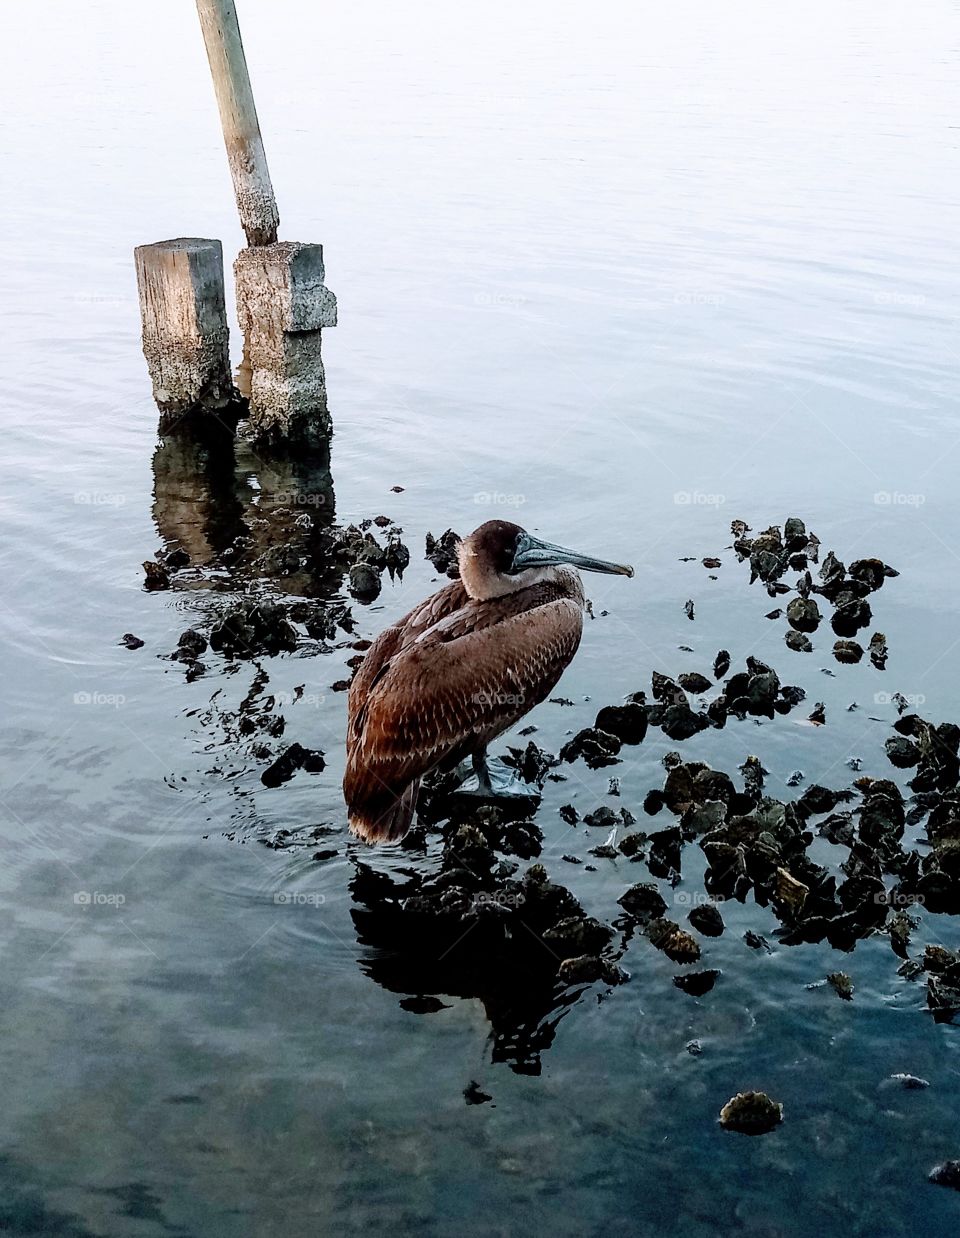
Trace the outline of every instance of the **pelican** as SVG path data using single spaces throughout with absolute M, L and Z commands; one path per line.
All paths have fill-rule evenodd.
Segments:
M 458 547 L 460 579 L 448 584 L 380 634 L 361 663 L 349 691 L 346 771 L 343 786 L 352 833 L 369 843 L 396 842 L 406 834 L 414 813 L 421 778 L 432 769 L 449 769 L 471 757 L 481 795 L 496 795 L 486 757 L 487 746 L 550 693 L 576 652 L 582 635 L 583 585 L 576 569 L 631 576 L 634 568 L 596 558 L 538 539 L 514 523 L 492 519 L 473 531 Z

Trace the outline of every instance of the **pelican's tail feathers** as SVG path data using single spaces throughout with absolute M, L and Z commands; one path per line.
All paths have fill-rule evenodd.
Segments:
M 411 824 L 416 806 L 420 782 L 416 778 L 397 796 L 382 794 L 362 805 L 349 806 L 348 817 L 351 832 L 360 839 L 369 844 L 397 842 L 405 836 Z

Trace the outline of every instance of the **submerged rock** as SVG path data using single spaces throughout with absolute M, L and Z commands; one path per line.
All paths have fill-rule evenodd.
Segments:
M 643 705 L 637 702 L 632 701 L 622 705 L 608 706 L 600 710 L 595 719 L 594 729 L 616 737 L 622 744 L 635 745 L 643 742 L 648 726 L 647 712 Z
M 436 570 L 454 579 L 459 578 L 458 555 L 458 549 L 461 538 L 452 530 L 448 529 L 437 540 L 428 531 L 425 541 L 425 556 L 433 565 Z
M 832 972 L 826 978 L 828 983 L 833 989 L 837 996 L 843 1000 L 849 1001 L 853 999 L 854 987 L 853 982 L 847 974 L 842 972 Z
M 947 1160 L 933 1168 L 928 1175 L 928 1180 L 932 1183 L 960 1190 L 960 1160 Z
M 590 769 L 595 769 L 617 763 L 621 742 L 617 736 L 595 727 L 583 729 L 562 747 L 559 754 L 560 761 L 569 762 L 582 758 Z
M 791 627 L 798 632 L 807 633 L 816 631 L 821 621 L 821 617 L 818 606 L 813 599 L 799 597 L 793 599 L 787 606 L 787 619 Z
M 145 573 L 144 586 L 145 591 L 159 591 L 168 589 L 172 586 L 167 569 L 162 564 L 152 561 L 144 561 L 142 565 Z
M 657 886 L 651 883 L 639 883 L 629 888 L 617 901 L 631 918 L 642 924 L 658 919 L 663 916 L 667 909 L 667 905 Z
M 769 1132 L 783 1121 L 783 1104 L 774 1101 L 765 1093 L 757 1091 L 749 1091 L 744 1093 L 738 1093 L 727 1102 L 720 1111 L 719 1120 L 722 1127 L 750 1135 L 757 1135 Z
M 700 946 L 694 938 L 673 921 L 665 918 L 661 918 L 651 922 L 647 927 L 646 932 L 652 944 L 674 962 L 684 963 L 696 962 L 700 957 Z
M 697 997 L 702 996 L 712 990 L 721 973 L 719 969 L 707 969 L 699 971 L 682 974 L 673 978 L 673 984 L 687 994 Z
M 303 769 L 311 773 L 321 772 L 325 766 L 323 751 L 308 749 L 295 742 L 288 747 L 261 775 L 261 782 L 268 787 L 277 787 L 292 778 L 298 770 Z
M 715 937 L 722 935 L 725 927 L 720 911 L 714 903 L 703 903 L 693 908 L 688 914 L 688 921 L 696 930 L 706 936 Z

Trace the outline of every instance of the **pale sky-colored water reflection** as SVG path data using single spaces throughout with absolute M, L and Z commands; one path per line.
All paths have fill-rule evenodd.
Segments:
M 345 698 L 329 691 L 349 654 L 267 660 L 274 691 L 305 683 L 314 702 L 287 711 L 287 737 L 327 750 L 328 770 L 270 791 L 204 712 L 215 689 L 232 709 L 250 688 L 250 666 L 190 683 L 162 660 L 202 604 L 187 594 L 145 595 L 139 563 L 152 555 L 155 417 L 139 343 L 132 246 L 176 234 L 220 236 L 230 257 L 241 245 L 194 6 L 91 3 L 56 12 L 15 5 L 5 14 L 0 125 L 8 183 L 2 240 L 3 564 L 0 628 L 5 654 L 0 1078 L 5 1102 L 0 1217 L 8 1232 L 77 1235 L 312 1235 L 317 1233 L 761 1235 L 950 1234 L 960 1221 L 960 1199 L 924 1181 L 934 1161 L 960 1155 L 958 1030 L 931 1022 L 882 939 L 839 959 L 825 944 L 754 955 L 740 934 L 774 924 L 753 902 L 728 910 L 728 932 L 709 948 L 723 982 L 699 1002 L 672 988 L 673 967 L 638 940 L 624 959 L 633 980 L 600 1004 L 593 989 L 564 1016 L 536 1078 L 492 1064 L 481 1004 L 454 998 L 436 1015 L 411 1014 L 371 978 L 350 917 L 346 844 L 323 866 L 253 841 L 277 826 L 344 823 L 339 791 Z M 827 707 L 828 727 L 733 725 L 687 744 L 689 753 L 730 770 L 758 750 L 779 794 L 792 768 L 839 786 L 848 754 L 885 777 L 878 690 L 924 696 L 927 717 L 960 718 L 957 459 L 956 4 L 869 4 L 442 4 L 325 6 L 245 1 L 240 14 L 286 239 L 322 241 L 342 323 L 326 336 L 337 519 L 392 515 L 415 552 L 411 571 L 359 617 L 366 636 L 432 588 L 422 536 L 507 514 L 551 538 L 636 563 L 637 579 L 590 581 L 598 618 L 560 689 L 578 705 L 537 710 L 538 739 L 553 751 L 601 705 L 648 684 L 651 670 L 707 669 L 718 647 L 765 657 Z M 844 559 L 876 553 L 901 570 L 874 604 L 892 651 L 886 674 L 789 653 L 742 570 L 677 562 L 724 548 L 734 515 L 760 527 L 797 513 Z M 558 805 L 597 806 L 607 785 L 603 774 L 549 789 L 541 813 L 550 870 L 602 916 L 637 870 L 574 871 L 558 857 L 598 841 L 563 829 Z M 723 1135 L 714 1118 L 730 1093 L 756 1085 L 784 1100 L 788 1121 L 764 1140 Z M 660 738 L 636 749 L 622 768 L 623 802 L 635 807 L 662 775 Z M 858 984 L 851 1005 L 804 987 L 840 965 Z M 927 919 L 916 941 L 960 942 L 954 921 Z M 929 1078 L 925 1092 L 889 1091 L 883 1080 L 896 1070 Z M 697 889 L 703 857 L 687 848 L 684 888 Z M 468 1107 L 461 1092 L 474 1079 L 495 1103 Z M 114 644 L 125 630 L 147 642 L 134 654 Z M 279 890 L 317 897 L 274 903 Z

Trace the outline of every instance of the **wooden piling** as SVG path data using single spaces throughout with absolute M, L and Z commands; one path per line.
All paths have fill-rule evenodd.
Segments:
M 249 246 L 266 246 L 277 242 L 279 219 L 245 58 L 234 0 L 197 0 L 197 6 L 215 91 L 241 223 Z
M 236 408 L 238 399 L 230 373 L 229 332 L 225 310 L 222 246 L 217 239 L 179 238 L 136 247 L 135 260 L 141 313 L 143 349 L 151 376 L 154 397 L 161 413 L 160 432 L 165 433 L 189 415 L 200 412 L 226 413 Z
M 320 343 L 323 328 L 337 325 L 337 298 L 325 285 L 322 245 L 290 242 L 242 250 L 234 264 L 239 322 L 245 337 L 244 360 L 249 369 L 249 429 L 255 439 L 323 441 L 331 432 Z

